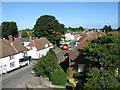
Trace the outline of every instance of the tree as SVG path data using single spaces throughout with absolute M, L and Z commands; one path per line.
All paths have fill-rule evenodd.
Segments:
M 50 77 L 51 73 L 56 69 L 60 68 L 60 67 L 57 62 L 57 59 L 55 54 L 52 50 L 51 48 L 48 53 L 47 52 L 46 56 L 42 56 L 38 62 L 35 66 L 36 67 L 34 67 L 37 75 L 42 75 L 42 76 L 46 75 L 46 76 Z
M 87 82 L 85 83 L 85 87 L 98 88 L 112 88 L 117 87 L 118 83 L 117 85 L 117 80 L 115 76 L 116 75 L 115 71 L 118 67 L 119 69 L 119 63 L 118 63 L 120 56 L 120 52 L 119 54 L 120 48 L 120 40 L 119 42 L 120 37 L 115 34 L 106 34 L 105 36 L 99 37 L 96 39 L 91 40 L 93 41 L 89 41 L 89 43 L 88 47 L 85 47 L 84 50 L 85 59 L 88 61 L 91 61 L 91 65 L 89 71 L 87 75 L 88 75 Z M 103 78 L 105 79 L 102 79 Z
M 2 38 L 4 38 L 8 39 L 9 34 L 10 35 L 13 35 L 13 37 L 17 37 L 18 33 L 18 29 L 16 23 L 17 22 L 3 22 L 2 25 Z
M 88 78 L 86 78 L 87 82 L 88 83 L 83 84 L 85 85 L 85 88 L 97 88 L 102 89 L 100 88 L 104 89 L 113 88 L 118 88 L 118 81 L 113 75 L 112 76 L 110 72 L 104 69 L 100 70 L 97 68 L 90 68 L 88 74 L 87 72 Z
M 116 69 L 119 65 L 118 64 L 119 55 L 120 55 L 119 53 L 120 49 L 120 42 L 118 36 L 115 34 L 108 34 L 106 35 L 101 37 L 97 37 L 99 38 L 93 40 L 90 42 L 88 47 L 85 47 L 84 53 L 86 60 L 88 60 L 92 61 L 97 62 L 102 65 L 105 69 L 112 70 L 112 71 Z
M 64 24 L 61 24 L 57 21 L 59 20 L 55 20 L 57 19 L 53 16 L 49 15 L 45 15 L 41 16 L 41 17 L 37 19 L 36 24 L 34 26 L 34 35 L 37 37 L 45 37 L 49 40 L 55 44 L 59 44 L 58 43 L 61 39 L 61 35 L 65 33 L 66 29 L 64 28 Z
M 84 31 L 83 27 L 81 26 L 78 28 L 82 31 Z
M 106 26 L 103 27 L 103 31 L 104 29 L 106 33 L 111 32 L 109 31 L 113 31 L 112 30 L 111 26 L 104 25 Z
M 28 35 L 26 31 L 25 30 L 21 33 L 21 37 L 28 37 Z

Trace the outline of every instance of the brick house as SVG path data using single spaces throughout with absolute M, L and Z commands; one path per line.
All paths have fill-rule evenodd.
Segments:
M 69 52 L 69 66 L 70 76 L 71 78 L 74 74 L 75 73 L 79 71 L 80 72 L 82 72 L 85 66 L 85 65 L 83 64 L 87 62 L 83 61 L 82 52 L 84 48 L 83 46 L 86 46 L 84 47 L 88 46 L 88 44 L 86 40 L 91 40 L 103 35 L 105 35 L 105 33 L 103 32 L 92 32 L 94 33 L 84 34 L 86 35 L 82 37 L 84 37 L 84 39 L 79 38 L 81 39 L 77 41 L 81 42 L 78 44 L 80 45 L 77 45 L 74 49 L 70 49 Z

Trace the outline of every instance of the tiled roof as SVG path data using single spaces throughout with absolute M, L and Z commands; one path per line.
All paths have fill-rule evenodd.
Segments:
M 80 41 L 81 40 L 80 44 L 73 49 L 73 51 L 77 51 L 83 49 L 85 48 L 82 46 L 86 46 L 84 47 L 88 46 L 88 42 L 85 40 L 91 40 L 96 38 L 101 35 L 99 34 L 101 33 L 97 32 L 93 32 L 95 33 L 88 34 L 84 39 L 77 40 Z M 103 33 L 100 34 L 103 35 L 105 34 Z
M 27 51 L 28 49 L 19 42 L 16 41 L 14 42 L 13 43 L 14 46 L 18 52 Z
M 111 32 L 107 32 L 109 33 L 113 33 L 119 35 L 120 35 L 120 33 L 118 31 L 115 31 Z
M 32 40 L 30 44 L 28 44 L 28 47 L 32 46 L 30 47 L 36 47 L 37 50 L 40 50 L 45 48 L 45 46 L 43 45 L 48 44 L 48 48 L 49 47 L 51 42 L 49 41 L 45 38 L 42 38 L 38 39 Z
M 20 43 L 18 41 L 13 41 L 13 46 L 9 43 L 9 40 L 3 40 L 3 39 L 0 39 L 0 45 L 2 46 L 0 47 L 0 51 L 2 51 L 1 54 L 0 58 L 16 54 L 22 51 L 27 51 L 29 49 L 26 48 Z M 13 46 L 15 46 L 13 47 Z M 14 48 L 15 47 L 15 49 Z M 15 49 L 17 49 L 15 50 Z M 18 50 L 16 51 L 16 50 Z

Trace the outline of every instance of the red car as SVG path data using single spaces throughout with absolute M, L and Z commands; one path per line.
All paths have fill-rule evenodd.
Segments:
M 66 44 L 63 44 L 63 49 L 68 49 L 68 44 L 64 43 Z

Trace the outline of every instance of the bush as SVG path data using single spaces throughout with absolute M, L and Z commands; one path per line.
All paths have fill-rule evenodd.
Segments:
M 80 78 L 81 76 L 81 79 L 84 75 L 85 74 L 81 73 L 78 72 L 74 74 L 73 77 L 76 78 Z
M 61 69 L 57 69 L 52 73 L 50 78 L 53 84 L 58 85 L 65 85 L 67 81 L 67 77 L 65 72 Z
M 69 68 L 67 68 L 66 73 L 67 76 L 69 76 Z

